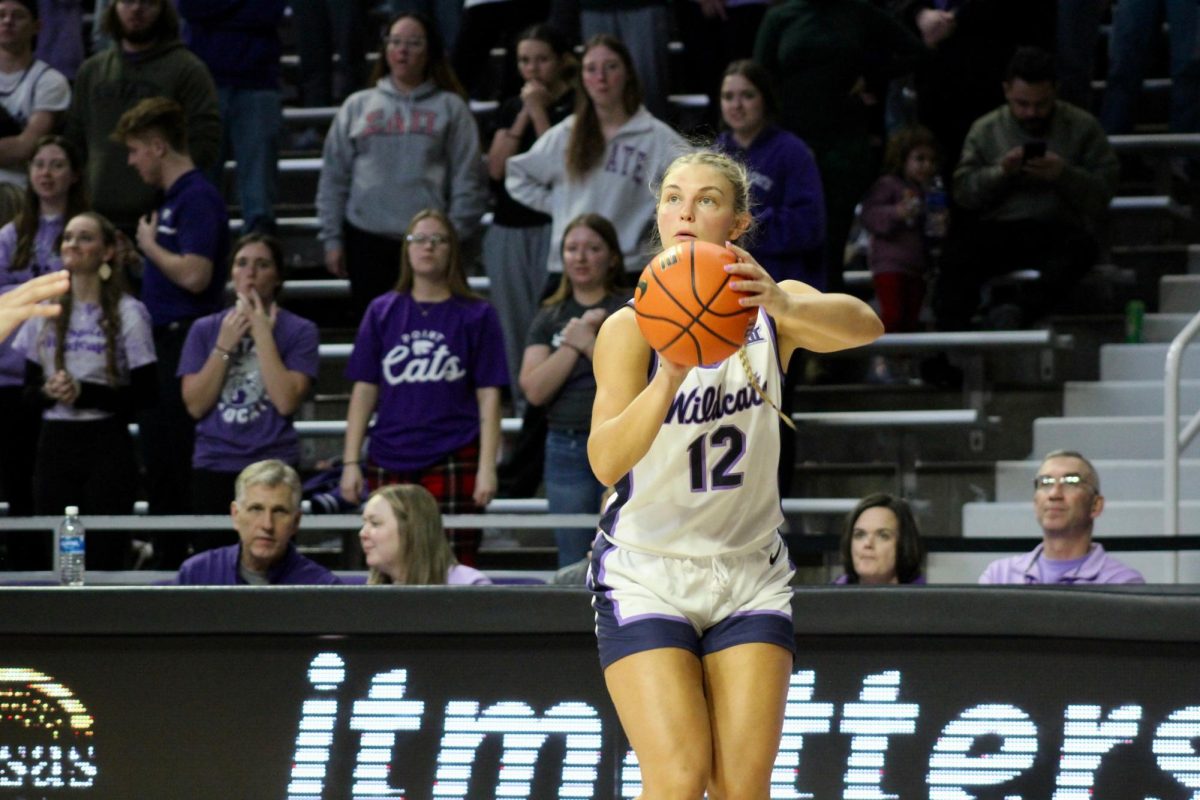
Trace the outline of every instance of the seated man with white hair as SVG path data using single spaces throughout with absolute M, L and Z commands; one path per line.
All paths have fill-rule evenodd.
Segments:
M 1045 456 L 1034 480 L 1034 511 L 1043 533 L 1043 542 L 1028 554 L 992 561 L 978 581 L 983 584 L 1141 584 L 1146 582 L 1139 572 L 1107 554 L 1101 545 L 1092 541 L 1093 522 L 1103 511 L 1104 501 L 1097 472 L 1091 462 L 1077 451 L 1057 450 Z
M 270 459 L 251 464 L 238 475 L 235 486 L 235 499 L 231 504 L 231 518 L 240 539 L 239 543 L 202 552 L 186 560 L 181 566 L 176 583 L 183 585 L 324 585 L 341 583 L 330 571 L 299 553 L 293 541 L 300 524 L 301 481 L 295 470 L 280 460 Z

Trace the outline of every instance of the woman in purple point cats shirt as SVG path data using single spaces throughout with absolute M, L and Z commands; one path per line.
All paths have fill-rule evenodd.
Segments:
M 369 490 L 393 483 L 417 483 L 432 492 L 444 514 L 476 512 L 492 500 L 497 488 L 496 461 L 500 435 L 499 388 L 508 382 L 503 336 L 495 309 L 470 291 L 462 268 L 456 232 L 445 213 L 430 208 L 417 213 L 407 228 L 396 289 L 372 300 L 362 320 L 345 375 L 354 382 L 348 411 L 341 492 L 346 501 L 358 504 Z M 473 567 L 480 537 L 479 531 L 446 530 L 458 562 Z M 365 453 L 362 447 L 373 412 L 376 416 Z

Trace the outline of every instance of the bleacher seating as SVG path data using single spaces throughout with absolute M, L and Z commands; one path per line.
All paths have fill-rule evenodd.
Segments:
M 1028 331 L 891 334 L 845 357 L 851 360 L 877 354 L 916 358 L 943 352 L 968 369 L 963 390 L 927 386 L 868 386 L 856 378 L 826 390 L 819 386 L 802 388 L 794 418 L 817 443 L 836 442 L 836 449 L 803 448 L 798 458 L 815 472 L 830 464 L 838 468 L 801 484 L 797 493 L 807 496 L 783 501 L 789 516 L 819 515 L 830 521 L 850 509 L 864 484 L 893 488 L 878 477 L 880 463 L 908 471 L 899 483 L 952 522 L 939 534 L 1034 537 L 1028 482 L 1031 461 L 1050 448 L 1069 447 L 1096 457 L 1110 501 L 1099 535 L 1154 533 L 1163 509 L 1154 507 L 1155 475 L 1161 476 L 1161 385 L 1164 344 L 1200 306 L 1200 275 L 1169 275 L 1163 279 L 1164 295 L 1150 304 L 1140 345 L 1116 344 L 1120 321 L 1116 314 L 1128 288 L 1118 288 L 1113 305 L 1091 319 L 1056 320 L 1050 328 Z M 1191 209 L 1164 186 L 1124 188 L 1112 202 L 1112 261 L 1146 272 L 1141 260 L 1173 264 L 1154 268 L 1166 273 L 1200 252 L 1179 234 L 1192 224 Z M 312 150 L 284 154 L 279 163 L 284 188 L 278 225 L 291 255 L 292 272 L 283 302 L 316 303 L 348 297 L 348 282 L 328 277 L 320 263 L 313 203 L 321 159 Z M 541 498 L 496 500 L 486 517 L 447 520 L 453 524 L 540 531 L 552 526 Z M 328 440 L 342 435 L 345 421 L 336 418 L 349 386 L 323 380 L 320 400 L 306 404 L 297 425 L 303 437 Z M 1200 148 L 1200 134 L 1139 133 L 1110 138 L 1121 156 L 1161 158 L 1193 153 Z M 934 553 L 928 570 L 934 580 L 971 580 L 998 551 L 987 553 Z M 1200 532 L 1200 455 L 1193 444 L 1183 464 L 1185 524 L 1192 533 Z M 321 354 L 325 374 L 339 374 L 353 334 L 341 323 L 323 328 Z M 160 524 L 188 528 L 228 528 L 227 517 L 148 520 L 139 516 L 112 523 L 147 529 Z M 285 108 L 284 120 L 291 128 L 325 129 L 337 108 Z M 1200 354 L 1194 347 L 1185 359 L 1184 412 L 1200 409 Z M 358 519 L 308 516 L 305 530 L 320 531 L 318 524 L 353 531 Z M 704 95 L 672 95 L 671 104 L 683 114 L 700 109 L 709 101 Z M 846 282 L 852 291 L 870 294 L 870 273 L 847 271 Z M 951 476 L 921 483 L 919 468 L 935 461 Z M 1160 554 L 1150 554 L 1144 565 L 1149 574 L 1171 580 Z M 1156 76 L 1145 81 L 1146 94 L 1158 100 L 1171 82 Z M 1200 578 L 1200 554 L 1186 553 L 1179 562 L 1191 565 L 1178 574 Z M 473 100 L 470 107 L 482 119 L 496 110 L 496 102 Z M 997 502 L 962 503 L 961 526 L 957 514 L 962 496 L 996 497 Z M 509 436 L 519 431 L 521 419 L 507 416 L 501 427 Z M 472 289 L 487 294 L 488 278 L 470 277 Z M 1031 417 L 1059 405 L 1064 417 Z M 285 74 L 294 75 L 295 55 L 284 55 Z M 994 485 L 978 486 L 981 471 L 994 476 Z M 1015 264 L 1013 281 L 1032 278 Z M 1100 384 L 1071 379 L 1079 375 L 1104 379 Z M 54 524 L 52 519 L 27 520 L 29 526 Z M 0 519 L 0 531 L 21 523 Z M 1161 258 L 1150 252 L 1149 244 L 1163 249 Z M 1102 93 L 1105 81 L 1096 80 L 1093 88 Z

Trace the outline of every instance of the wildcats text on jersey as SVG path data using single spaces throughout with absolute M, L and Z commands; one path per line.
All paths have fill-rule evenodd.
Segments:
M 678 393 L 673 400 L 666 416 L 665 424 L 677 423 L 682 424 L 704 424 L 762 404 L 764 399 L 750 386 L 743 386 L 735 392 L 727 392 L 723 384 L 702 389 L 696 387 L 685 393 Z M 768 392 L 767 382 L 759 379 L 764 392 Z

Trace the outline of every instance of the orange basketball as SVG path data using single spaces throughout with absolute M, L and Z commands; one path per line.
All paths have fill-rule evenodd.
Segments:
M 757 315 L 756 307 L 743 307 L 738 302 L 743 295 L 728 287 L 732 277 L 723 268 L 740 260 L 733 252 L 719 245 L 701 241 L 690 241 L 667 248 L 648 264 L 639 279 L 634 298 L 634 307 L 639 328 L 651 347 L 673 362 L 684 365 L 711 365 L 726 359 L 740 348 Z

